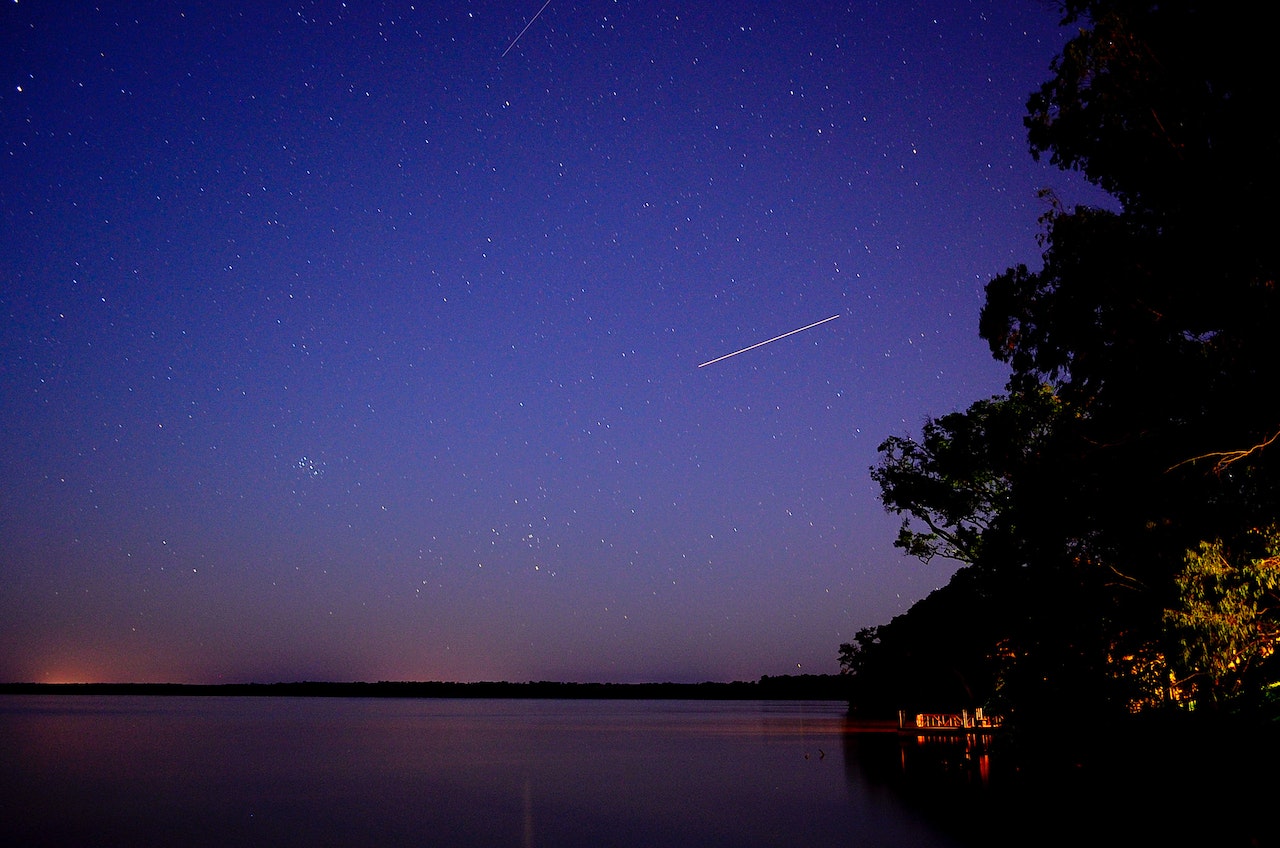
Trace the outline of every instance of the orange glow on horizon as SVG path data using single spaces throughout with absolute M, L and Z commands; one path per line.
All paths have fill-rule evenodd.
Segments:
M 92 674 L 76 671 L 67 671 L 59 670 L 44 673 L 38 682 L 52 684 L 81 684 L 106 682 Z

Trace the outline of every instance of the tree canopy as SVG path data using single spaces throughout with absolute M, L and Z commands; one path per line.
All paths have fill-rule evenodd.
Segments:
M 1118 210 L 1051 205 L 1043 220 L 1041 266 L 1014 266 L 990 280 L 977 330 L 1011 372 L 1004 394 L 926 423 L 920 438 L 890 437 L 873 472 L 887 510 L 905 516 L 897 545 L 917 557 L 945 556 L 960 562 L 950 619 L 981 614 L 982 643 L 967 666 L 989 670 L 974 686 L 975 698 L 1026 716 L 1071 709 L 1102 715 L 1205 699 L 1218 703 L 1276 676 L 1267 668 L 1279 633 L 1274 561 L 1264 543 L 1280 517 L 1280 360 L 1273 338 L 1280 309 L 1268 201 L 1277 182 L 1278 133 L 1268 113 L 1273 89 L 1260 27 L 1233 4 L 1064 0 L 1063 23 L 1079 29 L 1050 67 L 1052 78 L 1029 98 L 1026 124 L 1032 154 L 1080 173 L 1116 198 Z M 841 654 L 854 677 L 910 650 L 906 624 L 897 620 Z

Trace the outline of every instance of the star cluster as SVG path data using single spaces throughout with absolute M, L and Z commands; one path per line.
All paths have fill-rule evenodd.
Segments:
M 79 7 L 23 1 L 0 9 L 0 314 L 0 680 L 166 680 L 419 679 L 706 680 L 834 670 L 837 644 L 898 613 L 949 577 L 949 567 L 903 559 L 867 474 L 880 441 L 999 389 L 1004 378 L 975 333 L 984 282 L 1009 265 L 1036 258 L 1040 187 L 1088 199 L 1080 183 L 1030 160 L 1020 120 L 1064 37 L 1050 9 L 1007 2 L 650 4 L 607 1 L 532 3 L 129 3 Z M 698 364 L 834 314 L 841 319 L 701 369 Z

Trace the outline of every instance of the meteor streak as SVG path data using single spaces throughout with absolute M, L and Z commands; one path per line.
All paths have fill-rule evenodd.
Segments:
M 542 6 L 529 21 L 503 52 L 502 57 L 505 57 L 514 46 L 533 23 L 541 14 L 552 0 L 546 0 Z
M 807 330 L 838 318 L 840 314 L 836 314 L 829 317 L 799 328 L 795 329 L 772 338 L 749 346 L 700 364 L 696 367 L 701 368 L 768 344 L 794 334 Z

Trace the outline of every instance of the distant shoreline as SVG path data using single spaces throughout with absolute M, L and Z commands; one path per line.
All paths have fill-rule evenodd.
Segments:
M 542 681 L 528 682 L 476 682 L 468 683 L 435 681 L 323 682 L 313 681 L 268 683 L 190 684 L 164 683 L 0 683 L 0 695 L 101 695 L 380 698 L 503 698 L 584 699 L 801 700 L 848 701 L 847 680 L 839 675 L 797 675 L 793 676 L 765 676 L 756 681 L 685 683 L 573 683 Z

